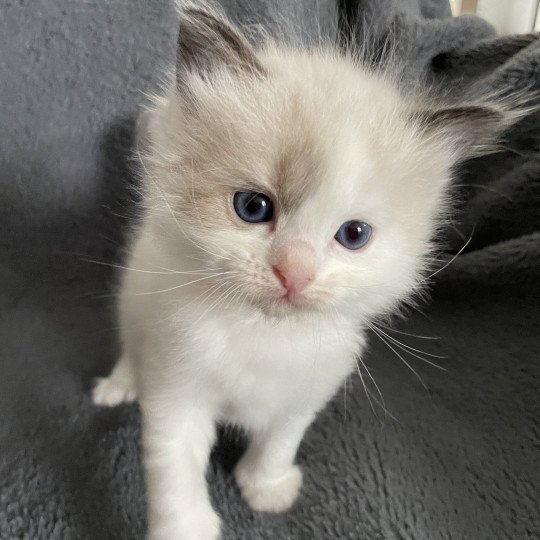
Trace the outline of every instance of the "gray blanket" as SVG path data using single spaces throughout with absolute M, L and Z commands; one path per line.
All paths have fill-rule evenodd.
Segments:
M 142 538 L 145 530 L 145 496 L 140 464 L 139 417 L 136 405 L 109 410 L 93 407 L 88 392 L 92 377 L 107 373 L 118 351 L 113 311 L 114 269 L 86 261 L 117 261 L 136 202 L 131 194 L 133 164 L 128 159 L 136 113 L 147 92 L 157 89 L 159 68 L 172 62 L 176 21 L 168 0 L 3 0 L 0 6 L 0 418 L 0 538 Z M 224 519 L 225 538 L 237 539 L 459 539 L 536 538 L 540 535 L 538 458 L 539 432 L 538 386 L 540 252 L 538 118 L 531 115 L 509 135 L 503 152 L 465 164 L 455 178 L 461 201 L 446 243 L 449 258 L 471 238 L 464 252 L 436 277 L 435 300 L 398 327 L 401 332 L 439 339 L 425 339 L 388 330 L 388 334 L 410 346 L 447 358 L 437 360 L 447 371 L 438 370 L 390 344 L 416 370 L 423 384 L 376 335 L 366 361 L 385 396 L 386 415 L 376 403 L 373 413 L 358 377 L 354 377 L 310 429 L 297 457 L 305 472 L 305 484 L 299 501 L 289 513 L 277 516 L 253 514 L 242 501 L 229 473 L 244 445 L 241 434 L 223 431 L 208 472 L 214 504 Z M 421 81 L 454 94 L 539 88 L 539 46 L 536 36 L 496 37 L 490 25 L 474 17 L 451 19 L 444 0 L 267 1 L 229 0 L 223 2 L 233 18 L 248 23 L 263 23 L 277 33 L 281 20 L 295 21 L 310 40 L 320 33 L 339 39 L 362 39 L 368 29 L 375 43 L 393 39 L 413 83 Z

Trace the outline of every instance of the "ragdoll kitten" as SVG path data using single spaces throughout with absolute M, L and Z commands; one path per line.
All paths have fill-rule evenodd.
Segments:
M 281 512 L 293 505 L 302 483 L 302 472 L 293 460 L 305 430 L 351 372 L 365 344 L 365 323 L 394 309 L 420 287 L 433 235 L 443 213 L 451 170 L 458 160 L 482 150 L 509 122 L 504 109 L 474 105 L 435 109 L 399 94 L 390 77 L 368 70 L 351 56 L 329 49 L 303 50 L 269 44 L 255 51 L 245 37 L 219 12 L 191 5 L 182 9 L 175 80 L 148 114 L 143 140 L 144 194 L 145 216 L 132 244 L 121 287 L 119 312 L 124 352 L 109 378 L 99 380 L 93 395 L 95 403 L 109 406 L 138 399 L 143 414 L 143 442 L 151 538 L 205 540 L 219 537 L 219 518 L 211 506 L 204 478 L 217 422 L 232 423 L 246 428 L 252 443 L 236 467 L 235 478 L 247 503 L 256 511 Z

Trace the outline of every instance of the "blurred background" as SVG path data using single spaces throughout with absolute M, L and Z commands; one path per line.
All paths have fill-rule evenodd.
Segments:
M 534 31 L 532 30 L 540 31 L 540 12 L 539 8 L 540 4 L 540 0 L 450 0 L 453 15 L 468 14 L 475 14 L 480 16 L 488 21 L 501 33 L 524 33 Z

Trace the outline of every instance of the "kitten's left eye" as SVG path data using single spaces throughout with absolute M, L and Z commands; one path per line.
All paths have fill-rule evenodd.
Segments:
M 244 221 L 251 223 L 258 223 L 270 221 L 273 216 L 273 204 L 270 198 L 263 193 L 251 192 L 245 192 L 239 191 L 234 194 L 233 203 L 234 208 L 238 216 Z
M 356 220 L 352 220 L 346 222 L 340 227 L 335 236 L 335 239 L 346 248 L 352 250 L 357 250 L 364 246 L 369 240 L 371 236 L 372 230 L 371 226 L 367 223 Z

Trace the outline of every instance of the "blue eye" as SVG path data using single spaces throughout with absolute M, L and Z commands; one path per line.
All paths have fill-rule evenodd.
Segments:
M 335 236 L 336 240 L 347 249 L 354 250 L 360 249 L 362 247 L 368 242 L 371 236 L 372 230 L 371 226 L 364 222 L 356 220 L 350 220 L 341 225 Z
M 252 192 L 247 192 L 239 191 L 234 194 L 233 203 L 234 208 L 238 216 L 244 221 L 251 223 L 258 223 L 270 221 L 273 216 L 273 204 L 270 198 L 262 193 Z

